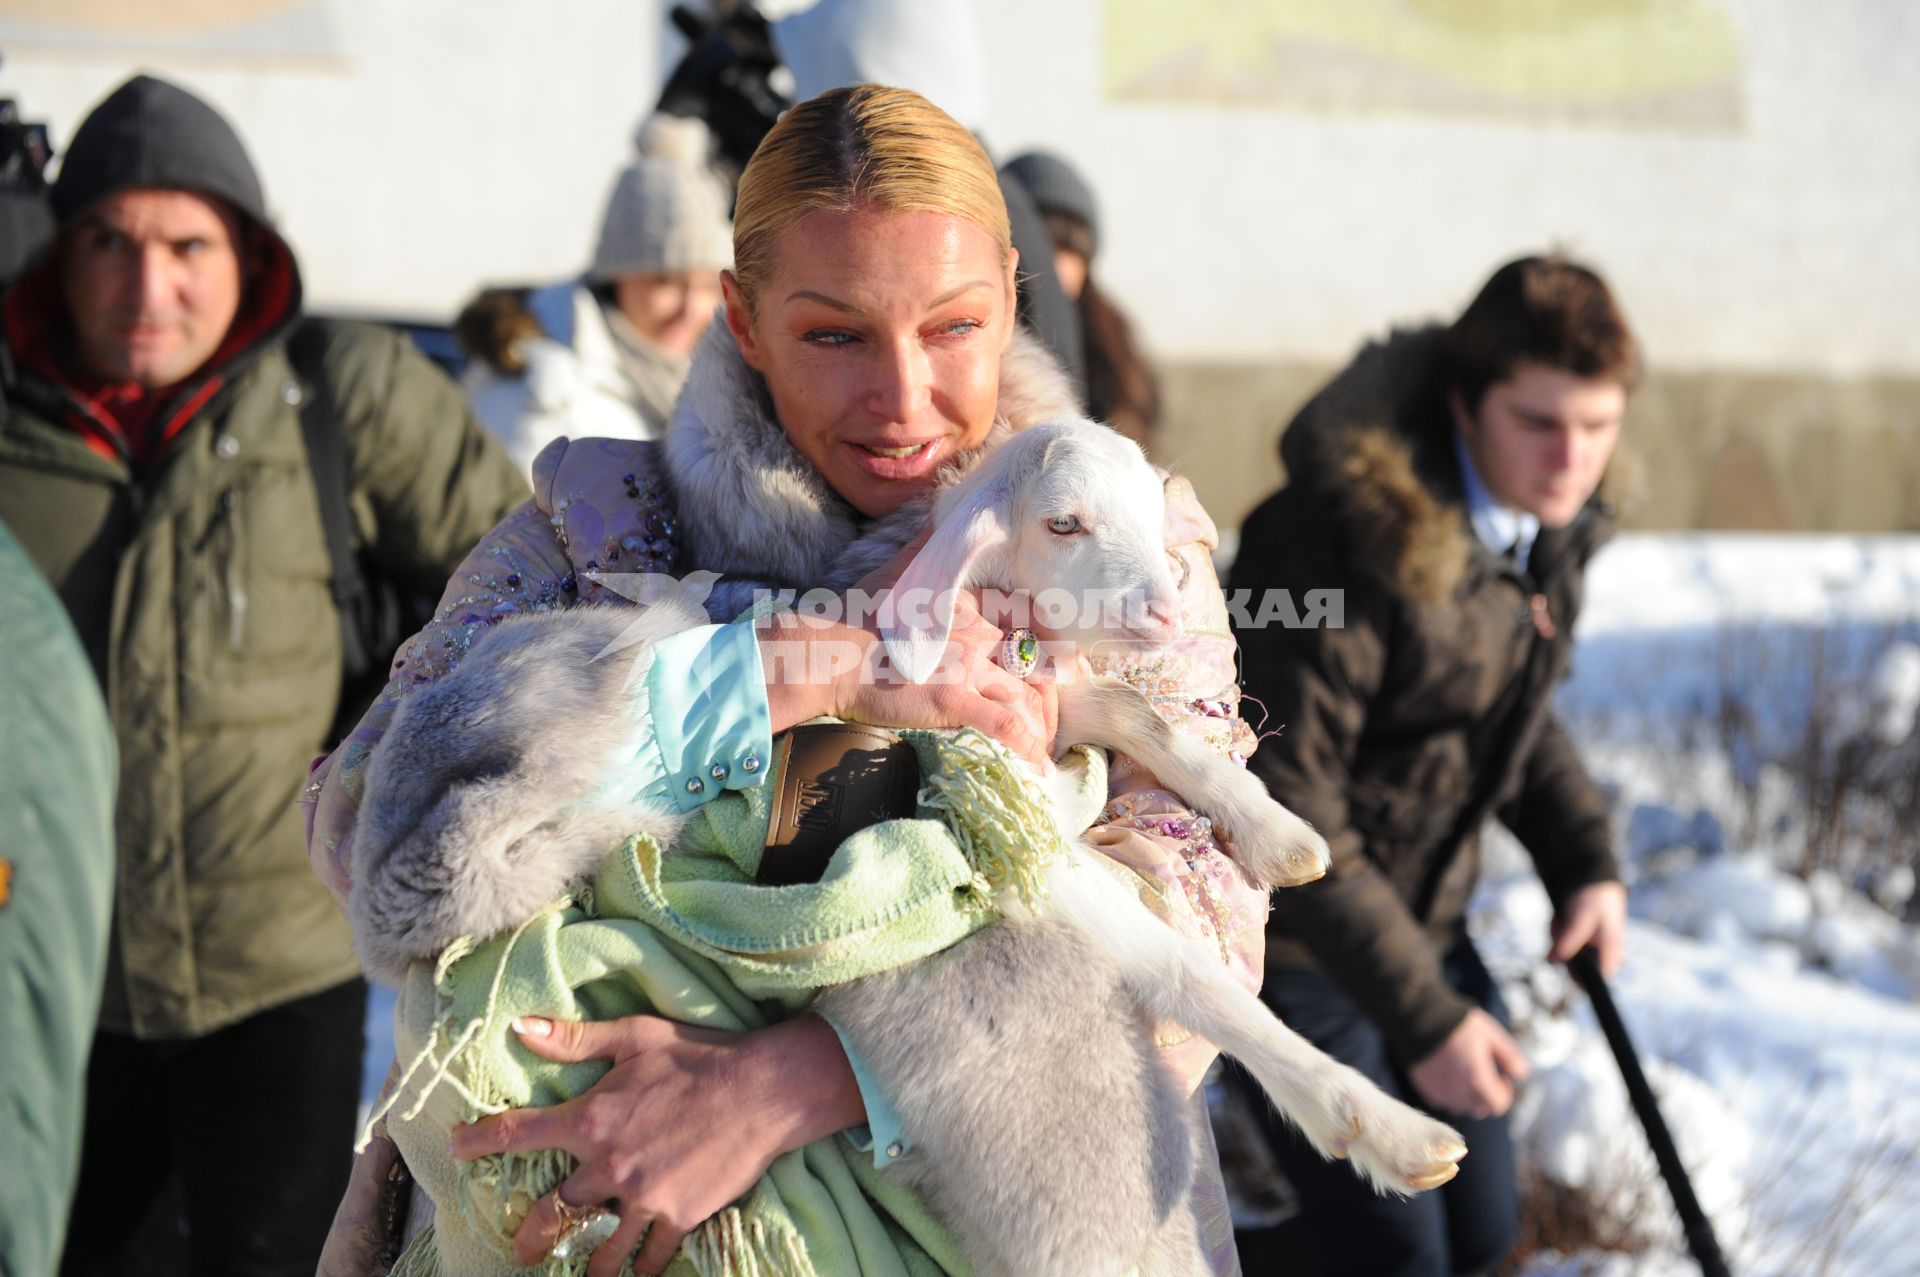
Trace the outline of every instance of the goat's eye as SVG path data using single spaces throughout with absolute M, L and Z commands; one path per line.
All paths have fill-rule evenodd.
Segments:
M 1072 535 L 1082 530 L 1082 526 L 1078 517 L 1073 515 L 1063 515 L 1048 519 L 1047 524 L 1050 531 L 1059 535 Z

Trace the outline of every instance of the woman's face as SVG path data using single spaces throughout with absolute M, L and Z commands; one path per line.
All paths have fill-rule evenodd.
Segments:
M 1077 250 L 1066 246 L 1057 245 L 1054 250 L 1055 271 L 1063 291 L 1070 301 L 1078 302 L 1083 294 L 1090 271 L 1090 261 Z
M 724 277 L 729 326 L 745 360 L 766 378 L 778 419 L 795 446 L 842 498 L 869 517 L 884 516 L 930 487 L 942 462 L 983 442 L 995 418 L 1000 364 L 1014 321 L 1013 254 L 1003 255 L 988 232 L 967 219 L 931 212 L 896 213 L 816 211 L 787 230 L 778 243 L 775 264 L 751 314 L 731 272 Z
M 676 272 L 641 272 L 620 276 L 614 281 L 616 302 L 623 315 L 640 334 L 670 354 L 681 359 L 689 357 L 708 326 L 721 297 L 718 271 L 680 271 Z

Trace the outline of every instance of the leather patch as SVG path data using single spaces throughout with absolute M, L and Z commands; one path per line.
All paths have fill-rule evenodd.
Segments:
M 787 733 L 788 748 L 777 776 L 770 823 L 757 880 L 764 885 L 791 885 L 819 881 L 834 851 L 853 833 L 883 821 L 914 817 L 920 780 L 917 758 L 911 746 L 890 731 L 853 724 L 816 723 L 797 726 Z

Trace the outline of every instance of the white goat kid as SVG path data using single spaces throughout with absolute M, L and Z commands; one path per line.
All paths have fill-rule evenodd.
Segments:
M 1000 446 L 936 501 L 931 538 L 898 579 L 897 595 L 939 599 L 931 609 L 902 608 L 899 617 L 925 616 L 931 624 L 915 627 L 902 620 L 885 635 L 889 651 L 909 678 L 930 677 L 949 637 L 954 589 L 985 587 L 1012 592 L 1066 589 L 1077 604 L 1050 637 L 1086 645 L 1117 638 L 1155 645 L 1177 637 L 1177 595 L 1164 542 L 1164 484 L 1136 445 L 1096 422 L 1070 421 L 1029 427 Z M 1383 1093 L 1365 1076 L 1333 1060 L 1281 1024 L 1257 998 L 1234 983 L 1213 953 L 1158 921 L 1131 891 L 1093 862 L 1100 854 L 1064 830 L 1072 855 L 1049 871 L 1040 917 L 1071 924 L 1114 961 L 1128 992 L 1144 1012 L 1203 1035 L 1251 1070 L 1278 1108 L 1327 1157 L 1346 1158 L 1379 1190 L 1408 1194 L 1451 1180 L 1466 1149 L 1457 1132 Z M 1328 866 L 1326 845 L 1310 826 L 1271 798 L 1256 777 L 1166 724 L 1140 692 L 1114 678 L 1063 679 L 1056 753 L 1074 744 L 1094 744 L 1128 755 L 1215 823 L 1241 871 L 1258 887 L 1290 886 L 1320 878 Z M 1110 628 L 1115 609 L 1080 605 L 1088 599 L 1120 601 L 1121 634 Z M 1006 908 L 1017 920 L 1023 909 L 1010 899 Z

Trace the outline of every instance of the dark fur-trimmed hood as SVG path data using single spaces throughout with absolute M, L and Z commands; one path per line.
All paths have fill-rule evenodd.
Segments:
M 1433 604 L 1451 598 L 1478 558 L 1486 555 L 1466 517 L 1463 481 L 1453 447 L 1451 419 L 1444 398 L 1435 387 L 1442 326 L 1394 330 L 1385 340 L 1372 342 L 1292 420 L 1278 445 L 1289 483 L 1310 490 L 1326 508 L 1353 562 L 1419 601 Z M 1567 529 L 1541 534 L 1552 550 L 1574 549 L 1581 561 L 1615 530 L 1614 499 L 1635 467 L 1623 448 L 1617 451 L 1600 491 Z

